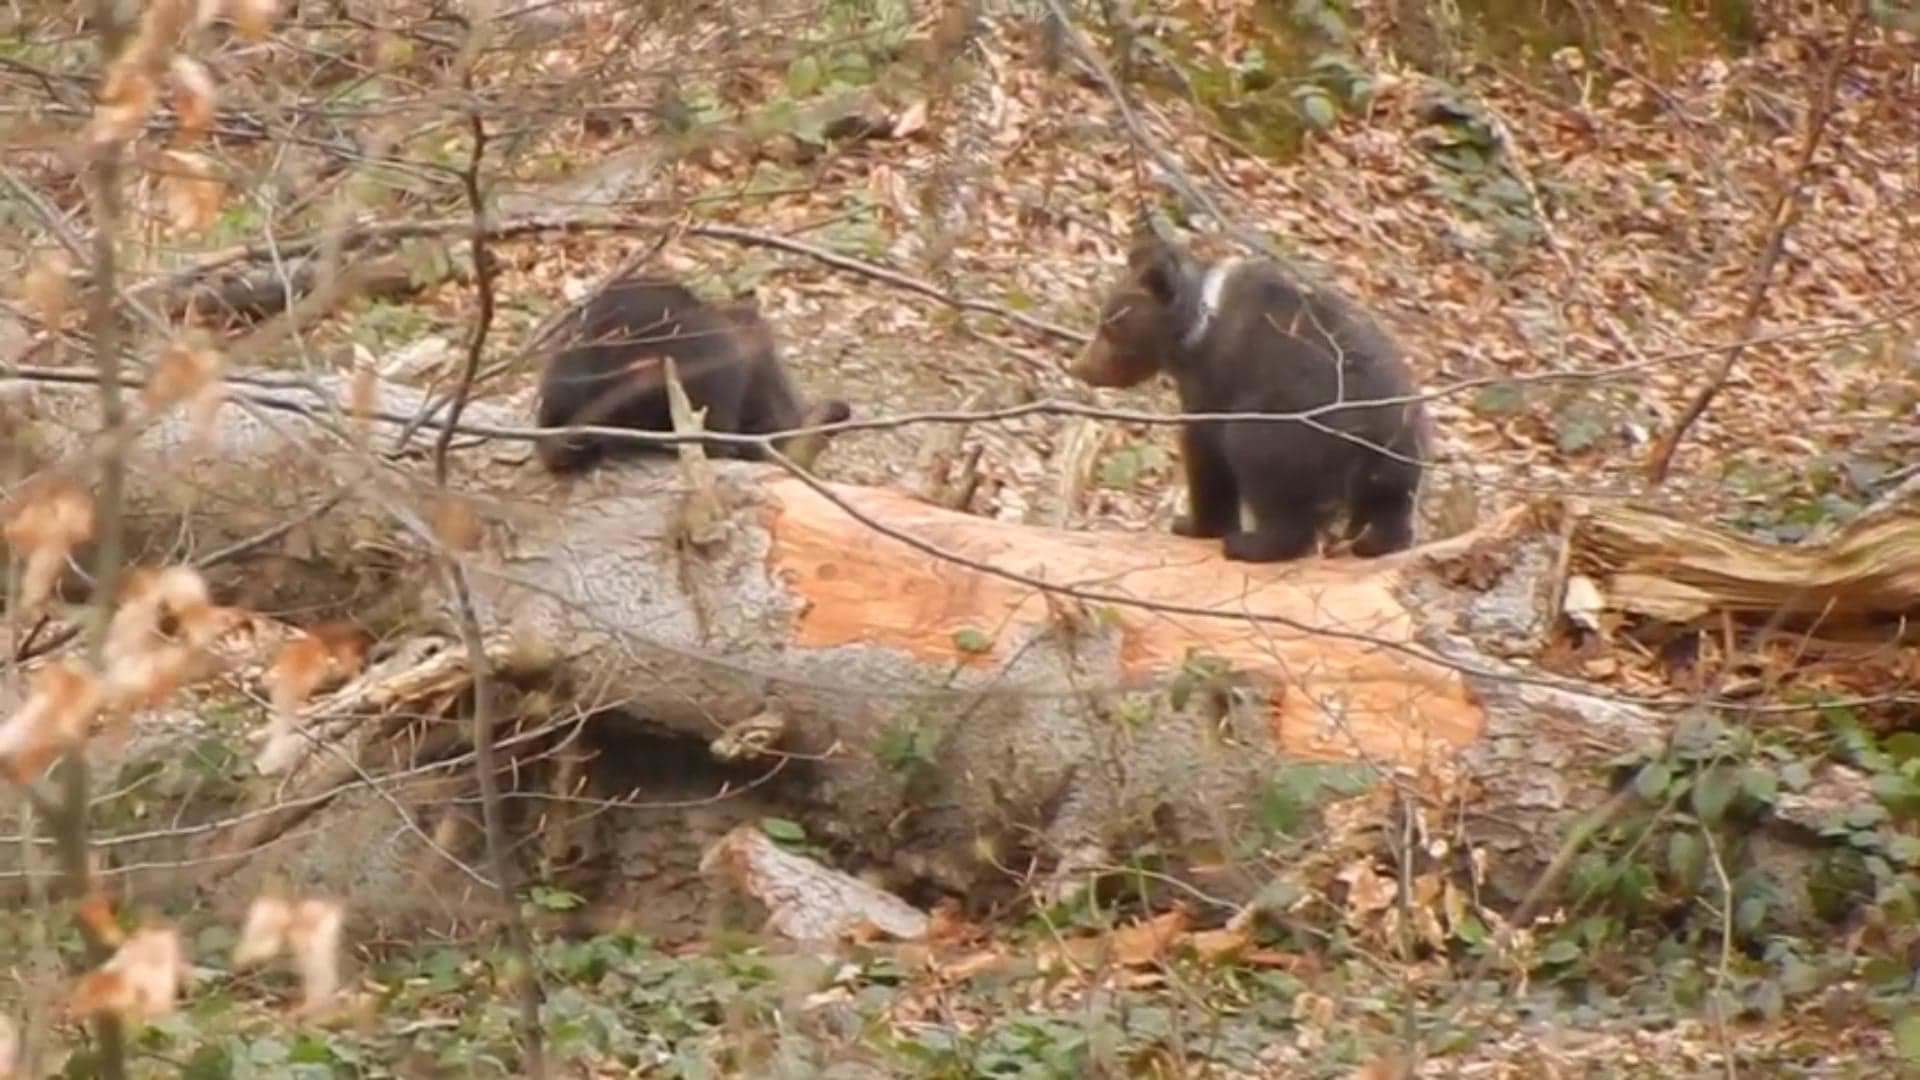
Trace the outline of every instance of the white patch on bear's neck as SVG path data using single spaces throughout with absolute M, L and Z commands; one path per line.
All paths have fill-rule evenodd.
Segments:
M 1203 341 L 1218 313 L 1221 301 L 1227 284 L 1243 261 L 1236 257 L 1223 260 L 1210 266 L 1202 280 L 1194 314 L 1190 325 L 1180 344 L 1186 348 L 1194 348 Z

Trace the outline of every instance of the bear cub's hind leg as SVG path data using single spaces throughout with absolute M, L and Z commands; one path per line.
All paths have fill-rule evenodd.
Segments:
M 1290 561 L 1318 553 L 1319 544 L 1319 505 L 1317 478 L 1311 475 L 1266 470 L 1257 483 L 1247 482 L 1242 487 L 1253 519 L 1251 530 L 1234 529 L 1223 539 L 1223 551 L 1227 559 L 1248 562 L 1271 562 Z

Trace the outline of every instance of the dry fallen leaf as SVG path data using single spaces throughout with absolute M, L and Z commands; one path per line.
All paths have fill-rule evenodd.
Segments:
M 365 638 L 350 625 L 330 623 L 315 627 L 285 645 L 268 673 L 267 679 L 273 706 L 280 715 L 291 718 L 312 694 L 328 683 L 349 678 L 357 674 L 364 660 Z
M 114 914 L 111 902 L 106 895 L 96 890 L 90 894 L 75 908 L 75 920 L 98 941 L 117 947 L 126 939 Z
M 452 551 L 474 551 L 480 546 L 481 532 L 478 519 L 468 503 L 455 497 L 446 497 L 435 501 L 432 521 L 435 535 L 442 544 Z
M 0 767 L 22 784 L 32 781 L 58 751 L 81 740 L 101 703 L 101 687 L 92 674 L 76 662 L 63 660 L 45 665 L 34 672 L 26 702 L 0 727 Z
M 1401 1080 L 1412 1075 L 1407 1063 L 1398 1055 L 1389 1054 L 1358 1067 L 1350 1076 L 1350 1080 Z
M 1185 933 L 1190 922 L 1189 911 L 1183 906 L 1177 906 L 1148 919 L 1128 924 L 1107 934 L 1093 937 L 1070 938 L 1060 943 L 1058 951 L 1080 966 L 1096 966 L 1105 961 L 1129 967 L 1142 967 L 1157 963 L 1165 954 L 1170 946 Z
M 234 947 L 232 962 L 236 968 L 244 968 L 272 958 L 284 948 L 287 927 L 291 919 L 291 905 L 285 900 L 271 896 L 259 896 L 250 904 L 242 929 Z
M 262 746 L 255 758 L 255 768 L 268 775 L 282 770 L 299 745 L 295 725 L 298 711 L 321 687 L 356 676 L 365 662 L 366 638 L 348 623 L 320 625 L 286 643 L 265 676 L 273 711 L 269 723 L 257 736 Z
M 178 117 L 178 143 L 185 144 L 203 139 L 211 128 L 217 112 L 216 93 L 212 78 L 203 65 L 190 57 L 175 55 L 169 63 L 169 78 L 174 90 L 172 105 Z
M 157 570 L 148 566 L 129 569 L 122 585 L 119 604 L 109 623 L 102 650 L 110 671 L 115 665 L 136 660 L 168 643 L 166 627 L 175 622 L 204 626 L 211 612 L 211 598 L 204 578 L 192 567 L 177 565 Z
M 169 149 L 163 152 L 165 162 L 162 181 L 170 222 L 175 229 L 185 232 L 199 232 L 211 226 L 217 219 L 226 194 L 226 185 L 212 159 L 195 152 Z
M 309 1011 L 321 1008 L 334 998 L 342 985 L 339 965 L 341 938 L 344 925 L 344 907 L 336 901 L 309 899 L 296 905 L 287 932 L 288 947 L 303 987 L 303 1008 Z
M 278 0 L 229 0 L 229 13 L 234 23 L 237 35 L 245 40 L 260 40 L 265 38 L 271 30 L 272 22 L 278 12 Z
M 70 295 L 69 277 L 72 271 L 72 263 L 65 252 L 58 249 L 38 252 L 32 257 L 29 269 L 22 282 L 20 294 L 34 312 L 48 327 L 57 326 L 69 307 Z
M 152 110 L 157 97 L 155 85 L 149 74 L 128 55 L 111 68 L 102 89 L 94 114 L 85 131 L 87 142 L 97 145 L 132 137 L 140 132 Z
M 90 495 L 75 482 L 62 480 L 35 486 L 5 510 L 6 524 L 0 534 L 26 557 L 18 599 L 23 609 L 33 609 L 50 598 L 72 549 L 91 538 L 94 527 L 94 509 Z
M 1210 930 L 1197 931 L 1188 936 L 1187 940 L 1199 958 L 1211 962 L 1223 962 L 1238 958 L 1252 941 L 1250 935 L 1242 929 L 1219 928 Z
M 129 570 L 121 591 L 121 601 L 110 620 L 102 650 L 108 667 L 104 682 L 105 704 L 114 719 L 123 721 L 135 710 L 156 706 L 189 678 L 198 653 L 233 625 L 235 612 L 213 606 L 204 578 L 190 566 L 172 566 L 159 570 L 143 567 Z
M 1370 859 L 1363 858 L 1350 865 L 1339 873 L 1338 878 L 1348 886 L 1347 908 L 1350 915 L 1363 915 L 1384 910 L 1394 903 L 1394 891 L 1390 881 L 1376 872 Z
M 236 967 L 243 967 L 269 960 L 284 951 L 290 954 L 303 988 L 303 1010 L 314 1011 L 329 1003 L 340 990 L 339 956 L 345 909 L 339 902 L 325 899 L 309 899 L 291 903 L 277 897 L 261 896 L 253 900 L 232 957 Z
M 892 133 L 893 137 L 903 139 L 921 131 L 926 127 L 928 116 L 928 102 L 924 99 L 917 99 L 910 104 L 894 122 Z
M 204 391 L 209 384 L 219 379 L 222 366 L 222 357 L 220 351 L 203 343 L 177 343 L 168 347 L 154 364 L 142 393 L 143 401 L 149 409 L 157 409 L 188 399 Z
M 226 399 L 226 384 L 222 377 L 223 357 L 219 350 L 203 343 L 175 343 L 164 352 L 154 366 L 143 392 L 143 400 L 149 409 L 159 409 L 183 400 L 188 404 L 189 426 L 195 446 L 203 449 L 212 443 L 218 411 Z

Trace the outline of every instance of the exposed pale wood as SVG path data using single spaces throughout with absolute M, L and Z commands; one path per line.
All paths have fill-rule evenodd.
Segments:
M 1792 547 L 1764 543 L 1688 521 L 1628 507 L 1603 507 L 1583 514 L 1577 545 L 1586 560 L 1611 575 L 1612 592 L 1624 606 L 1660 617 L 1707 609 L 1733 612 L 1813 616 L 1829 627 L 1855 621 L 1904 617 L 1920 609 L 1920 514 L 1883 512 L 1841 529 L 1824 541 Z
M 783 850 L 756 825 L 742 825 L 730 831 L 704 853 L 700 868 L 757 902 L 766 910 L 765 929 L 790 939 L 805 942 L 831 942 L 847 936 L 872 934 L 907 939 L 924 937 L 930 922 L 925 915 L 891 894 L 802 855 Z
M 1159 532 L 1091 533 L 1006 523 L 959 514 L 888 489 L 836 487 L 834 492 L 865 515 L 965 560 L 1055 584 L 1122 596 L 1149 605 L 1203 608 L 1221 613 L 1219 619 L 1114 606 L 1122 634 L 1121 675 L 1140 685 L 1176 674 L 1191 649 L 1209 653 L 1280 688 L 1269 700 L 1268 715 L 1277 750 L 1298 758 L 1371 760 L 1428 769 L 1480 738 L 1485 721 L 1455 670 L 1372 642 L 1413 646 L 1418 621 L 1394 592 L 1401 574 L 1418 564 L 1414 556 L 1368 562 L 1349 558 L 1263 565 L 1229 562 L 1219 557 L 1218 544 Z M 859 643 L 897 649 L 919 659 L 986 669 L 1007 661 L 1009 648 L 1056 621 L 1045 595 L 1030 586 L 946 561 L 874 532 L 800 481 L 771 479 L 769 567 L 804 601 L 791 644 L 804 649 Z M 980 630 L 995 643 L 987 653 L 967 654 L 956 648 L 954 634 L 965 627 Z M 1327 702 L 1339 702 L 1344 724 L 1329 724 Z M 1251 621 L 1249 616 L 1286 619 L 1306 629 Z M 1370 639 L 1330 638 L 1312 631 L 1332 629 Z

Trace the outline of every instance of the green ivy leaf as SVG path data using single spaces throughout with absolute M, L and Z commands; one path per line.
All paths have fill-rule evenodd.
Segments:
M 1910 1063 L 1920 1063 L 1920 1010 L 1910 1010 L 1894 1019 L 1892 1029 L 1896 1049 L 1904 1059 Z
M 1724 818 L 1726 813 L 1738 791 L 1734 769 L 1729 766 L 1721 765 L 1711 767 L 1699 774 L 1691 792 L 1691 802 L 1696 815 L 1703 824 L 1710 827 L 1718 825 Z
M 1109 456 L 1103 464 L 1101 480 L 1103 486 L 1122 491 L 1131 491 L 1138 481 L 1143 465 L 1142 457 L 1131 448 L 1126 448 Z
M 1876 805 L 1867 804 L 1848 808 L 1843 815 L 1843 819 L 1850 828 L 1859 829 L 1871 829 L 1887 819 L 1887 813 L 1883 808 Z
M 1677 830 L 1669 834 L 1667 857 L 1669 868 L 1676 878 L 1690 889 L 1696 887 L 1704 868 L 1704 848 L 1696 834 L 1686 830 Z
M 1199 680 L 1189 672 L 1184 671 L 1173 679 L 1169 686 L 1169 703 L 1176 712 L 1184 710 L 1194 691 Z
M 968 627 L 955 631 L 951 638 L 956 648 L 965 653 L 978 655 L 990 652 L 992 645 L 990 639 L 981 631 Z
M 1544 963 L 1558 965 L 1571 963 L 1581 957 L 1582 951 L 1574 941 L 1565 939 L 1558 939 L 1549 944 L 1542 950 L 1541 958 Z
M 1910 867 L 1920 863 L 1920 838 L 1900 834 L 1891 839 L 1885 847 L 1889 856 L 1898 860 Z
M 1672 783 L 1672 773 L 1670 767 L 1663 761 L 1652 761 L 1641 769 L 1635 780 L 1636 791 L 1642 798 L 1651 801 L 1659 800 Z
M 213 1043 L 202 1045 L 185 1064 L 181 1074 L 184 1080 L 228 1080 L 235 1074 L 231 1053 L 224 1044 Z
M 529 900 L 538 908 L 549 911 L 563 911 L 576 909 L 584 903 L 584 899 L 579 895 L 568 890 L 544 885 L 535 885 L 529 891 Z
M 782 843 L 793 844 L 805 843 L 806 838 L 805 829 L 797 823 L 787 819 L 772 817 L 764 817 L 760 823 L 762 830 L 768 837 Z
M 1896 990 L 1905 986 L 1911 978 L 1911 972 L 1906 965 L 1889 957 L 1875 957 L 1868 960 L 1861 966 L 1860 976 L 1868 985 L 1880 990 Z
M 1886 738 L 1883 743 L 1884 750 L 1897 762 L 1903 762 L 1920 757 L 1920 733 L 1912 732 L 1898 732 Z
M 1515 415 L 1526 407 L 1526 396 L 1520 385 L 1513 383 L 1497 383 L 1483 388 L 1475 396 L 1472 407 L 1474 411 L 1482 415 L 1495 417 Z
M 1771 806 L 1777 801 L 1779 781 L 1771 770 L 1755 766 L 1748 766 L 1741 771 L 1740 783 L 1741 789 L 1749 798 L 1766 806 Z
M 1329 95 L 1317 88 L 1311 88 L 1297 94 L 1297 103 L 1306 119 L 1316 128 L 1323 131 L 1332 128 L 1337 121 L 1338 113 L 1337 106 Z
M 1792 761 L 1783 765 L 1780 771 L 1780 779 L 1790 789 L 1796 792 L 1803 792 L 1809 788 L 1813 782 L 1813 778 L 1810 767 L 1803 761 Z
M 794 115 L 789 132 L 795 139 L 810 146 L 821 147 L 826 144 L 825 122 L 816 110 L 802 110 Z
M 1607 433 L 1606 418 L 1597 403 L 1583 398 L 1569 404 L 1559 415 L 1555 442 L 1562 453 L 1577 453 L 1595 446 Z
M 788 92 L 794 97 L 800 98 L 809 96 L 818 90 L 824 81 L 824 73 L 817 57 L 810 55 L 803 55 L 795 59 L 789 66 L 787 77 Z
M 1488 940 L 1489 935 L 1484 925 L 1476 918 L 1469 915 L 1454 927 L 1454 933 L 1457 938 L 1468 945 L 1479 945 Z
M 1742 933 L 1751 934 L 1760 929 L 1768 913 L 1769 905 L 1765 897 L 1753 896 L 1741 900 L 1735 909 L 1735 926 Z

